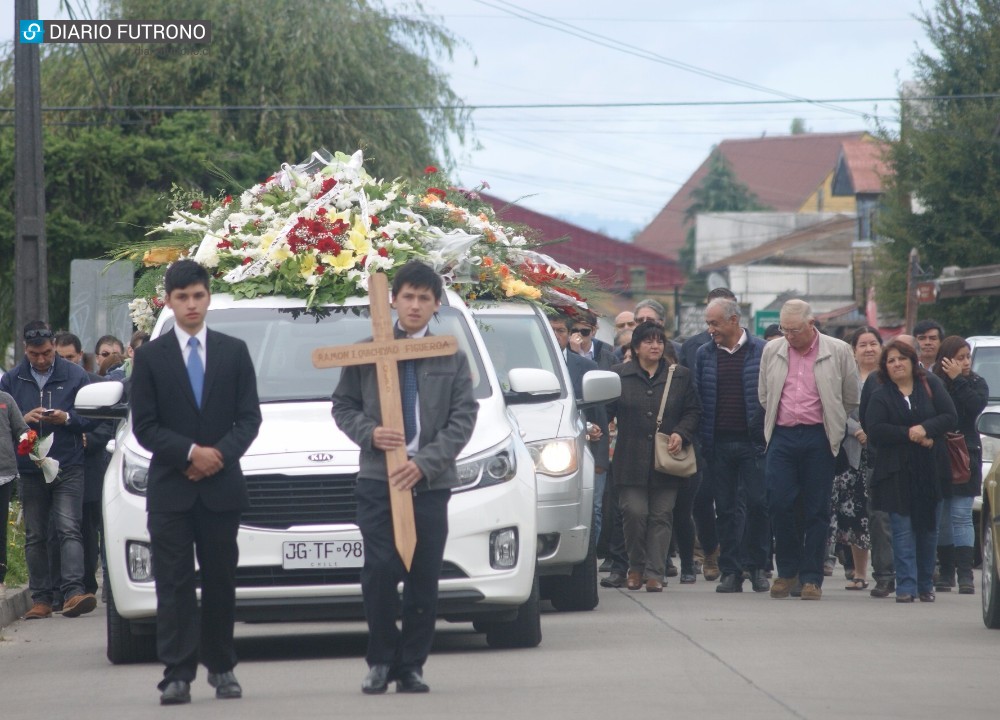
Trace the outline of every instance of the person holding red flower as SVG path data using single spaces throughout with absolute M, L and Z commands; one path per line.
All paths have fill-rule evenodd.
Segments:
M 64 600 L 62 615 L 71 618 L 93 611 L 96 606 L 95 594 L 86 592 L 83 583 L 84 566 L 82 536 L 83 489 L 83 434 L 92 430 L 98 423 L 75 414 L 73 408 L 78 390 L 91 381 L 83 368 L 60 357 L 55 353 L 54 334 L 44 321 L 31 321 L 24 328 L 24 359 L 0 379 L 0 389 L 13 397 L 26 422 L 46 443 L 50 468 L 58 464 L 58 470 L 49 478 L 31 455 L 18 455 L 19 493 L 22 500 L 26 524 L 25 553 L 33 605 L 24 617 L 31 620 L 52 617 L 55 584 L 59 582 Z M 52 578 L 49 567 L 49 536 L 50 522 L 54 527 L 59 550 L 62 578 Z
M 13 439 L 10 443 L 0 440 L 0 523 L 2 527 L 0 531 L 0 594 L 2 594 L 7 568 L 7 522 L 11 492 L 14 482 L 18 475 L 17 459 L 14 447 L 19 445 L 21 436 L 29 432 L 29 428 L 12 396 L 0 390 L 0 437 Z

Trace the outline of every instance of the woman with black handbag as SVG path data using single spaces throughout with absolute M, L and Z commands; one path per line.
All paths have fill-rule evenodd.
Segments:
M 938 518 L 939 531 L 937 548 L 939 572 L 935 587 L 939 591 L 949 591 L 956 586 L 956 572 L 959 594 L 974 594 L 975 588 L 973 573 L 975 536 L 972 518 L 973 499 L 982 492 L 982 452 L 979 433 L 975 430 L 977 418 L 988 403 L 989 389 L 985 380 L 971 370 L 971 347 L 961 336 L 948 336 L 942 343 L 937 355 L 933 371 L 943 382 L 956 407 L 958 417 L 957 430 L 964 436 L 969 458 L 969 479 L 965 482 L 950 482 L 943 485 L 943 496 Z
M 663 591 L 666 559 L 672 532 L 672 515 L 680 485 L 690 480 L 656 471 L 655 462 L 655 439 L 658 431 L 668 436 L 672 452 L 689 449 L 697 434 L 700 415 L 700 404 L 690 371 L 680 365 L 661 325 L 654 323 L 643 323 L 634 329 L 631 344 L 632 360 L 613 368 L 621 377 L 621 396 L 609 406 L 609 417 L 616 418 L 618 435 L 612 469 L 623 517 L 623 526 L 629 562 L 626 585 L 631 590 Z M 660 404 L 666 391 L 665 404 Z M 662 410 L 662 420 L 656 421 Z
M 917 595 L 923 603 L 935 601 L 933 577 L 937 531 L 937 515 L 944 481 L 950 482 L 950 470 L 944 436 L 958 422 L 955 407 L 941 381 L 920 367 L 914 347 L 895 339 L 885 345 L 879 363 L 879 375 L 882 385 L 872 393 L 865 412 L 864 424 L 870 441 L 877 450 L 872 481 L 873 507 L 890 514 L 896 581 L 896 603 L 912 603 Z

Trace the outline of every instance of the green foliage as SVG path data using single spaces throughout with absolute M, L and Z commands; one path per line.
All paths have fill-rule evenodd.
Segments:
M 1000 85 L 1000 3 L 996 0 L 939 0 L 924 15 L 921 20 L 934 51 L 920 50 L 913 59 L 917 95 L 939 99 L 908 101 L 901 97 L 900 132 L 897 136 L 882 128 L 882 138 L 892 141 L 888 159 L 891 170 L 877 228 L 879 235 L 889 239 L 878 250 L 880 274 L 875 280 L 880 304 L 900 313 L 905 305 L 906 265 L 910 248 L 918 248 L 921 266 L 937 275 L 946 266 L 966 267 L 1000 263 L 1000 100 L 994 97 L 980 98 L 959 97 L 994 92 Z M 938 319 L 950 334 L 1000 334 L 1000 296 L 943 301 L 920 307 L 920 316 Z M 911 200 L 915 198 L 926 210 L 918 215 L 911 210 Z
M 698 187 L 690 193 L 692 201 L 685 212 L 685 221 L 692 224 L 688 230 L 684 247 L 679 252 L 680 265 L 688 280 L 684 288 L 684 294 L 702 299 L 707 292 L 705 282 L 706 278 L 705 274 L 696 272 L 696 230 L 694 223 L 698 214 L 721 212 L 745 212 L 762 211 L 770 209 L 761 204 L 745 183 L 739 181 L 725 157 L 717 151 L 713 151 L 707 173 Z
M 47 216 L 46 230 L 49 289 L 50 321 L 56 327 L 68 327 L 70 261 L 106 257 L 118 246 L 140 244 L 147 230 L 163 221 L 167 211 L 165 198 L 174 183 L 203 188 L 210 193 L 222 190 L 222 180 L 210 170 L 213 163 L 224 165 L 248 188 L 273 167 L 276 160 L 269 150 L 252 150 L 246 142 L 226 141 L 208 129 L 208 117 L 192 114 L 178 114 L 141 134 L 130 135 L 120 127 L 52 128 L 44 136 Z M 0 207 L 0 276 L 8 288 L 7 278 L 13 278 L 14 232 L 11 204 Z M 13 131 L 0 134 L 0 195 L 12 195 L 14 167 Z M 6 312 L 0 316 L 0 344 L 13 339 L 13 312 Z

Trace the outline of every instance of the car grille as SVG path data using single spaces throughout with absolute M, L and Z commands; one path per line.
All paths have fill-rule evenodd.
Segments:
M 332 569 L 311 570 L 307 569 L 286 570 L 278 566 L 268 566 L 264 567 L 238 567 L 236 575 L 236 587 L 267 587 L 360 584 L 360 568 Z M 458 579 L 468 577 L 465 573 L 453 563 L 444 562 L 439 579 Z
M 268 529 L 285 529 L 299 525 L 313 525 L 354 523 L 356 518 L 356 502 L 354 496 L 356 475 L 321 475 L 295 476 L 273 474 L 245 476 L 251 507 L 243 512 L 241 525 L 249 527 Z

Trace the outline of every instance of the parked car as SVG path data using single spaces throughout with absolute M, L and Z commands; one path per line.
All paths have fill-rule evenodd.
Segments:
M 241 461 L 250 496 L 250 508 L 243 515 L 239 536 L 236 611 L 238 621 L 265 621 L 363 619 L 360 579 L 363 549 L 355 518 L 354 488 L 360 451 L 332 422 L 330 396 L 339 379 L 340 369 L 318 370 L 310 362 L 313 348 L 353 343 L 371 334 L 366 299 L 350 299 L 342 305 L 306 310 L 303 301 L 275 296 L 240 300 L 219 294 L 213 296 L 207 319 L 208 326 L 246 341 L 255 365 L 263 420 L 259 435 Z M 449 534 L 440 581 L 439 617 L 451 621 L 472 621 L 492 647 L 534 647 L 541 641 L 538 580 L 536 575 L 537 499 L 534 465 L 470 312 L 458 296 L 448 291 L 431 331 L 455 336 L 470 362 L 479 412 L 473 436 L 457 460 L 463 485 L 455 489 L 449 507 Z M 103 490 L 108 590 L 107 656 L 115 664 L 155 659 L 155 589 L 146 524 L 145 495 L 150 454 L 137 443 L 126 420 L 118 435 Z M 119 382 L 89 385 L 77 398 L 77 410 L 95 417 L 127 416 L 127 408 L 117 403 L 123 389 Z M 164 309 L 153 332 L 155 338 L 173 327 L 172 313 Z M 540 390 L 530 377 L 520 384 L 513 378 L 514 389 L 529 395 Z
M 989 629 L 1000 629 L 1000 576 L 997 571 L 1000 566 L 1000 514 L 997 510 L 1000 506 L 1000 455 L 995 455 L 990 469 L 984 476 L 982 502 L 979 530 L 982 538 L 983 557 L 981 575 L 981 593 L 983 622 Z M 976 429 L 982 434 L 994 440 L 1000 440 L 1000 409 L 987 409 L 979 416 Z
M 972 336 L 967 339 L 971 348 L 972 370 L 986 380 L 990 394 L 986 410 L 1000 410 L 1000 336 Z M 1000 440 L 981 433 L 982 453 L 982 471 L 984 480 L 995 457 L 1000 451 Z M 981 520 L 982 494 L 973 500 L 973 517 L 976 530 L 975 556 L 978 561 L 982 556 Z
M 585 611 L 594 609 L 598 603 L 598 582 L 596 539 L 592 537 L 594 498 L 594 460 L 588 446 L 583 408 L 599 403 L 605 403 L 620 396 L 620 377 L 614 372 L 594 370 L 583 375 L 583 398 L 576 398 L 566 364 L 561 357 L 561 350 L 544 312 L 536 306 L 516 302 L 492 303 L 473 304 L 472 310 L 504 391 L 504 395 L 535 463 L 538 499 L 538 571 L 543 599 L 548 599 L 557 610 Z M 526 395 L 513 390 L 513 379 L 526 370 L 531 371 L 541 384 L 550 386 L 551 392 Z

